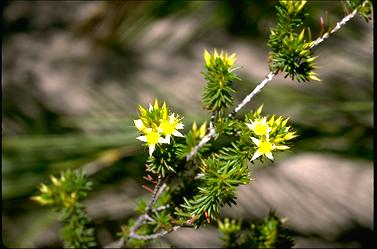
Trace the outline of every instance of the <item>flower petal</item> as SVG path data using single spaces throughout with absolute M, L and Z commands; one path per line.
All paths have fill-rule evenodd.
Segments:
M 281 145 L 277 146 L 275 146 L 275 149 L 281 150 L 285 150 L 291 148 L 289 146 Z
M 273 156 L 271 152 L 265 154 L 269 159 L 273 160 Z
M 150 144 L 148 145 L 149 149 L 149 156 L 151 157 L 155 149 L 155 145 L 154 144 Z
M 256 159 L 260 156 L 263 155 L 258 151 L 256 151 L 251 160 L 252 161 Z
M 185 126 L 181 123 L 178 123 L 175 128 L 178 129 L 183 129 L 184 127 Z
M 260 142 L 260 140 L 256 138 L 252 137 L 250 137 L 253 142 L 258 146 Z
M 172 114 L 169 116 L 169 120 L 172 125 L 174 122 L 174 114 Z
M 158 143 L 165 143 L 169 144 L 170 142 L 170 135 L 166 135 L 166 137 L 165 138 L 161 137 L 158 139 Z
M 211 55 L 209 53 L 205 48 L 204 53 L 204 59 L 207 66 L 211 65 L 210 64 Z
M 138 120 L 134 120 L 134 123 L 136 127 L 138 130 L 142 130 L 146 128 L 145 127 L 142 120 L 140 119 L 136 119 Z
M 250 123 L 245 123 L 248 127 L 249 129 L 253 130 L 255 128 L 255 124 L 252 122 L 253 123 L 248 124 Z
M 147 142 L 147 140 L 146 136 L 140 136 L 135 139 L 137 139 L 144 142 Z
M 175 136 L 180 137 L 184 137 L 179 131 L 175 130 L 172 134 Z

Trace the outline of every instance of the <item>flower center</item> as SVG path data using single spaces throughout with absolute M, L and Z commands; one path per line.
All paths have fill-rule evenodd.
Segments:
M 268 141 L 260 141 L 258 150 L 261 152 L 259 153 L 266 154 L 271 152 L 273 147 L 272 143 L 271 143 Z
M 154 145 L 157 144 L 158 141 L 160 137 L 160 134 L 159 133 L 154 131 L 150 131 L 146 136 L 147 143 L 150 144 Z
M 173 133 L 175 129 L 174 125 L 169 122 L 170 121 L 163 121 L 161 122 L 160 127 L 162 130 L 164 134 L 169 135 Z
M 256 135 L 263 135 L 267 133 L 268 126 L 267 124 L 257 123 L 255 126 L 255 127 L 254 131 Z

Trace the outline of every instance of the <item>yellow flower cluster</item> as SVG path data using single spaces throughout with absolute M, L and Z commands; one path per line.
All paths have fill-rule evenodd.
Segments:
M 270 133 L 273 129 L 272 127 L 274 120 L 272 117 L 268 123 L 267 121 L 267 117 L 262 118 L 257 118 L 249 123 L 246 123 L 247 127 L 258 137 L 250 137 L 253 142 L 257 147 L 257 149 L 254 154 L 251 160 L 252 161 L 263 155 L 272 160 L 273 160 L 272 150 L 285 150 L 290 148 L 285 145 L 277 145 L 270 140 Z M 288 132 L 289 128 L 288 126 L 285 131 Z
M 299 13 L 303 8 L 306 5 L 307 1 L 308 0 L 280 0 L 280 3 L 283 5 L 287 6 L 289 13 Z
M 199 139 L 199 140 L 203 138 L 205 136 L 207 129 L 207 122 L 204 122 L 198 129 L 196 122 L 194 122 L 192 126 L 192 131 L 191 129 L 194 138 Z
M 63 203 L 64 206 L 68 208 L 72 207 L 75 201 L 77 196 L 76 192 L 73 192 L 69 194 L 67 193 L 61 193 L 61 194 L 57 196 L 62 199 L 58 199 L 54 196 L 56 196 L 56 189 L 61 187 L 62 185 L 66 180 L 65 175 L 64 177 L 63 173 L 59 179 L 51 175 L 50 178 L 53 185 L 49 187 L 46 185 L 42 183 L 39 187 L 39 191 L 41 192 L 41 195 L 31 197 L 32 200 L 36 201 L 42 205 L 51 205 L 61 203 Z
M 218 223 L 219 230 L 223 233 L 226 234 L 238 233 L 241 229 L 242 222 L 241 221 L 233 220 L 235 219 L 230 220 L 230 219 L 226 217 L 223 223 L 219 218 Z
M 227 52 L 221 51 L 219 55 L 216 49 L 214 49 L 214 51 L 212 55 L 206 50 L 204 52 L 204 59 L 207 67 L 210 67 L 214 65 L 216 61 L 217 58 L 220 58 L 221 60 L 226 66 L 231 67 L 233 66 L 236 60 L 236 55 L 234 52 L 232 55 L 228 56 Z
M 149 156 L 152 156 L 157 144 L 169 144 L 172 136 L 184 137 L 178 130 L 184 128 L 180 118 L 173 113 L 170 114 L 165 102 L 163 104 L 161 108 L 159 105 L 156 98 L 154 105 L 149 105 L 148 110 L 139 105 L 139 119 L 134 120 L 135 127 L 144 134 L 136 138 L 141 141 L 146 142 L 149 148 Z

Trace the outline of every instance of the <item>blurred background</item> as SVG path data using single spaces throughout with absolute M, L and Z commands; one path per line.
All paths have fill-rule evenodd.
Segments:
M 2 1 L 2 232 L 3 243 L 8 247 L 29 247 L 48 248 L 61 247 L 56 213 L 31 201 L 29 197 L 36 194 L 38 183 L 48 181 L 48 176 L 67 168 L 83 168 L 90 174 L 93 190 L 86 200 L 88 213 L 93 219 L 99 241 L 103 246 L 113 241 L 122 224 L 135 215 L 134 209 L 137 198 L 150 196 L 141 186 L 147 152 L 143 150 L 132 121 L 137 117 L 137 106 L 150 104 L 155 98 L 166 100 L 173 111 L 184 116 L 186 131 L 194 121 L 201 123 L 208 119 L 208 114 L 201 108 L 201 92 L 205 83 L 201 73 L 203 67 L 202 50 L 223 49 L 230 53 L 237 52 L 241 81 L 235 83 L 237 104 L 268 74 L 267 43 L 270 28 L 276 24 L 275 1 L 23 1 Z M 297 83 L 278 75 L 243 111 L 254 109 L 264 102 L 264 114 L 289 115 L 292 126 L 300 135 L 295 141 L 291 152 L 278 154 L 273 164 L 257 165 L 252 170 L 253 181 L 250 185 L 239 187 L 237 207 L 225 207 L 222 215 L 254 222 L 262 221 L 271 208 L 288 220 L 285 224 L 295 235 L 296 247 L 371 247 L 373 226 L 373 85 L 373 20 L 367 23 L 359 15 L 338 32 L 315 49 L 320 67 L 317 71 L 323 82 Z M 217 247 L 222 245 L 215 226 L 207 226 L 197 230 L 183 228 L 159 240 L 156 246 L 196 247 Z M 341 1 L 315 1 L 308 4 L 311 15 L 307 22 L 315 38 L 320 32 L 320 17 L 324 17 L 326 30 L 345 15 Z

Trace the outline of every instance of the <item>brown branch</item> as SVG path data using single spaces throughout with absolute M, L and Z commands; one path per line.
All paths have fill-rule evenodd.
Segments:
M 146 208 L 146 213 L 150 213 L 152 207 L 155 203 L 163 191 L 166 186 L 166 184 L 165 183 L 162 187 L 161 184 L 162 180 L 160 175 L 159 174 L 157 182 L 154 189 L 152 196 Z

